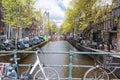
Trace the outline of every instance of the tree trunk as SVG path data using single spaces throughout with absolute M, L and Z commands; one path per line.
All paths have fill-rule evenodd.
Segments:
M 117 52 L 119 52 L 120 50 L 120 18 L 118 19 L 117 32 Z
M 74 39 L 75 35 L 74 37 L 75 34 L 75 30 L 74 27 L 72 32 L 73 36 Z
M 16 27 L 16 37 L 15 44 L 15 48 L 18 49 L 17 43 L 18 41 L 18 33 L 19 29 L 20 28 Z
M 91 29 L 90 34 L 90 42 L 92 45 L 93 37 L 93 31 Z

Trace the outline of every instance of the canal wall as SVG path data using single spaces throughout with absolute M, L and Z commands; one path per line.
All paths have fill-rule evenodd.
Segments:
M 32 51 L 36 49 L 34 48 L 39 48 L 45 45 L 48 41 L 45 41 L 40 43 L 37 45 L 32 46 L 34 47 L 29 47 L 23 50 L 28 51 Z M 19 53 L 18 56 L 19 57 L 22 59 L 26 58 L 29 54 L 25 54 L 21 53 L 23 54 Z
M 95 49 L 88 47 L 86 47 L 82 45 L 79 44 L 81 43 L 76 43 L 78 42 L 71 40 L 69 40 L 67 41 L 77 49 L 83 52 L 103 52 L 103 51 Z M 89 58 L 96 59 L 98 61 L 100 61 L 103 65 L 105 58 L 104 57 L 106 56 L 102 55 L 91 54 L 87 56 L 91 57 Z M 114 57 L 112 59 L 112 63 L 119 63 L 120 61 L 120 57 L 111 56 Z M 115 74 L 120 80 L 120 68 L 117 68 L 119 69 L 116 69 L 114 73 L 115 73 Z M 120 67 L 120 65 L 118 65 L 119 67 Z
M 10 62 L 10 58 L 13 58 L 13 54 L 12 54 L 6 53 L 8 54 L 0 54 L 0 62 Z M 35 45 L 32 47 L 25 48 L 24 51 L 30 51 L 31 49 L 31 51 L 38 47 L 39 47 L 39 48 L 43 46 L 50 41 L 46 41 L 42 42 L 40 44 L 36 45 Z M 19 53 L 17 55 L 18 58 L 23 59 L 27 57 L 29 55 L 31 54 L 27 54 L 21 53 L 23 54 Z

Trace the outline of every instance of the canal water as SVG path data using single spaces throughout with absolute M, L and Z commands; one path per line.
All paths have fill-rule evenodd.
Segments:
M 59 54 L 56 52 L 56 54 L 48 54 L 50 53 L 46 54 L 39 54 L 40 61 L 45 65 L 68 65 L 69 63 L 69 55 L 67 54 Z M 79 51 L 76 49 L 70 44 L 66 41 L 52 41 L 48 43 L 42 47 L 43 52 L 44 51 L 65 51 L 67 52 L 71 50 L 74 51 Z M 76 65 L 93 65 L 94 63 L 93 61 L 89 56 L 85 55 L 79 55 L 75 54 L 73 57 L 73 64 Z M 86 68 L 73 68 L 73 77 L 75 78 L 79 78 L 83 77 L 84 74 L 86 70 Z M 57 70 L 60 76 L 60 77 L 64 78 L 62 77 L 68 77 L 68 68 L 66 67 L 52 67 L 55 68 Z M 25 63 L 30 64 L 35 62 L 36 58 L 35 54 L 32 54 L 30 55 L 25 59 L 21 61 L 21 63 Z M 24 71 L 24 68 L 21 67 L 21 71 Z

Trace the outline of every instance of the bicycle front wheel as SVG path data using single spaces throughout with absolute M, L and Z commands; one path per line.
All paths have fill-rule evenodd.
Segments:
M 58 73 L 56 70 L 50 67 L 44 67 L 43 69 L 45 76 L 43 74 L 41 70 L 38 70 L 35 74 L 33 78 L 33 80 L 56 80 L 60 80 Z M 46 79 L 45 78 L 46 75 Z
M 88 69 L 85 74 L 83 78 L 83 80 L 109 80 L 109 76 L 106 71 L 102 68 L 98 67 L 99 68 L 95 67 L 91 67 L 93 68 Z

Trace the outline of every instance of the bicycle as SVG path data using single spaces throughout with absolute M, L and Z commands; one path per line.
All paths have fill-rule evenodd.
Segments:
M 9 63 L 0 62 L 0 80 L 17 80 L 17 74 L 15 70 L 11 64 Z
M 8 63 L 0 62 L 0 80 L 31 80 L 29 79 L 36 80 L 60 80 L 58 72 L 54 69 L 50 67 L 43 67 L 39 59 L 38 53 L 42 53 L 42 51 L 38 50 L 36 52 L 36 57 L 37 57 L 35 62 L 32 67 L 31 63 L 28 69 L 25 73 L 21 74 L 19 74 L 19 70 L 18 65 L 19 67 L 18 60 L 20 60 L 20 58 L 17 58 L 17 54 L 15 53 L 14 52 L 14 57 L 11 59 L 9 60 L 14 61 L 15 64 Z M 34 72 L 37 67 L 40 69 L 38 71 L 34 73 Z
M 42 66 L 40 61 L 39 58 L 38 53 L 39 53 L 43 52 L 41 50 L 37 50 L 36 53 L 36 57 L 37 57 L 35 62 L 33 66 L 30 65 L 28 69 L 25 74 L 23 74 L 21 78 L 25 80 L 30 80 L 32 78 L 32 79 L 33 80 L 60 80 L 58 73 L 56 70 L 50 67 L 44 67 Z M 39 70 L 36 72 L 34 73 L 36 74 L 33 73 L 35 70 L 37 66 L 39 66 Z M 33 79 L 32 76 L 32 74 L 34 74 Z
M 111 80 L 110 75 L 112 74 L 113 77 L 118 80 L 117 76 L 114 74 L 114 71 L 118 68 L 116 68 L 118 64 L 119 66 L 120 64 L 120 63 L 116 63 L 112 63 L 113 56 L 108 54 L 109 55 L 104 56 L 104 60 L 102 64 L 99 60 L 99 58 L 97 58 L 95 59 L 94 57 L 95 65 L 96 66 L 92 67 L 86 71 L 83 77 L 83 80 Z M 113 65 L 114 64 L 117 64 L 115 65 L 114 66 L 113 68 Z

